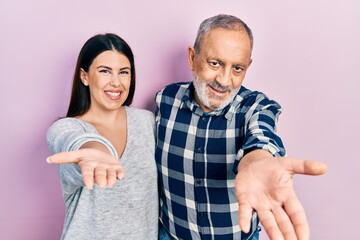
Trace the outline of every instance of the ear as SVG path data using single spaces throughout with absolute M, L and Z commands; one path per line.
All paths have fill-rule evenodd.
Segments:
M 194 63 L 195 51 L 193 47 L 188 47 L 188 65 L 190 70 L 193 71 L 194 67 Z
M 251 58 L 249 61 L 248 67 L 247 65 L 247 69 L 251 66 L 252 60 Z
M 87 78 L 87 74 L 81 67 L 80 72 L 80 78 L 82 82 L 85 86 L 88 86 L 89 84 Z

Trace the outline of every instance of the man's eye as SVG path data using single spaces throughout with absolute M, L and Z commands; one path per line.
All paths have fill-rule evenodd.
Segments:
M 239 73 L 243 71 L 243 68 L 238 66 L 235 66 L 234 69 L 235 72 Z
M 220 63 L 216 61 L 210 61 L 209 64 L 214 67 L 216 67 L 220 66 Z

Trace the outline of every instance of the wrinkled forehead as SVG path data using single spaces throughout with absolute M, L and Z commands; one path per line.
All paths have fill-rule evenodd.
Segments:
M 218 42 L 216 43 L 220 44 L 226 45 L 226 42 L 230 39 L 239 44 L 249 48 L 250 54 L 252 50 L 252 43 L 249 35 L 244 27 L 238 24 L 235 25 L 238 27 L 229 28 L 217 27 L 219 28 L 214 28 L 205 33 L 202 37 L 200 43 L 200 53 L 204 47 L 208 47 L 208 44 Z
M 234 51 L 238 50 L 251 52 L 251 41 L 246 31 L 244 30 L 230 30 L 222 28 L 217 28 L 212 30 L 205 34 L 202 42 L 200 46 L 200 51 L 206 51 L 213 48 L 217 48 L 218 52 L 226 49 L 230 50 L 233 49 Z

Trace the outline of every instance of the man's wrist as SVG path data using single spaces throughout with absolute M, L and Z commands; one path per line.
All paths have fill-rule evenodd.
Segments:
M 238 166 L 238 171 L 239 171 L 243 168 L 245 168 L 250 164 L 255 162 L 256 161 L 266 158 L 273 157 L 273 156 L 269 151 L 261 149 L 257 149 L 247 153 L 241 160 Z

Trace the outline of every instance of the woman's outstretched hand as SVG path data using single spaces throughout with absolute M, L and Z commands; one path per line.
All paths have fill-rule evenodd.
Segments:
M 61 164 L 74 163 L 78 165 L 81 170 L 82 175 L 84 184 L 87 188 L 92 189 L 95 183 L 99 185 L 99 187 L 104 188 L 109 187 L 109 188 L 113 187 L 118 179 L 122 179 L 124 176 L 124 170 L 118 159 L 110 154 L 100 150 L 88 148 L 84 148 L 79 150 L 67 152 L 62 152 L 48 157 L 47 162 L 51 164 Z

